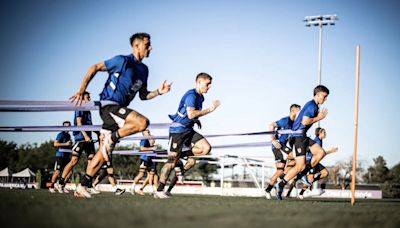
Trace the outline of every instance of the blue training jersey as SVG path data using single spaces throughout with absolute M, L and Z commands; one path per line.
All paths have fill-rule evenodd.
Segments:
M 58 133 L 56 137 L 56 141 L 58 141 L 60 143 L 64 143 L 70 141 L 71 141 L 71 137 L 69 133 L 64 131 Z M 67 153 L 65 152 L 60 152 L 59 149 L 69 149 L 69 147 L 67 146 L 64 146 L 60 147 L 56 147 L 56 157 L 62 157 L 67 156 Z
M 318 115 L 319 107 L 313 99 L 305 104 L 303 108 L 300 112 L 293 124 L 292 129 L 293 131 L 302 130 L 302 133 L 293 133 L 292 135 L 296 137 L 302 136 L 306 136 L 307 131 L 311 128 L 312 124 L 306 126 L 302 124 L 303 117 L 306 116 L 310 118 L 313 118 L 317 116 Z
M 170 119 L 175 123 L 179 123 L 181 125 L 179 126 L 174 126 L 169 128 L 169 132 L 172 133 L 181 133 L 186 132 L 192 130 L 195 122 L 199 120 L 195 119 L 189 119 L 188 116 L 187 112 L 187 108 L 193 108 L 196 110 L 202 110 L 202 104 L 204 101 L 204 96 L 198 93 L 197 93 L 196 89 L 191 89 L 185 93 L 180 102 L 177 112 L 173 115 L 169 115 Z
M 289 116 L 282 118 L 279 120 L 275 122 L 277 126 L 277 130 L 291 129 L 293 124 L 293 122 L 290 118 Z M 285 145 L 287 142 L 289 135 L 287 134 L 281 134 L 280 136 L 279 134 L 279 139 L 278 139 L 281 145 Z M 275 148 L 272 144 L 273 149 Z
M 151 147 L 150 143 L 148 139 L 142 139 L 140 142 L 140 147 Z M 146 161 L 150 158 L 146 155 L 141 155 L 140 158 L 142 160 Z
M 104 62 L 106 66 L 109 76 L 106 82 L 103 90 L 100 95 L 100 100 L 113 101 L 117 103 L 121 106 L 127 107 L 137 94 L 141 90 L 147 90 L 148 69 L 146 65 L 140 62 L 131 54 L 126 56 L 120 55 L 114 57 Z
M 92 121 L 91 112 L 89 111 L 75 111 L 74 121 L 74 125 L 77 126 L 77 118 L 80 117 L 81 117 L 81 121 L 82 125 L 92 125 Z M 84 137 L 81 131 L 74 131 L 73 133 L 75 142 L 76 141 L 79 141 L 84 140 Z M 92 133 L 91 131 L 86 131 L 86 133 L 91 139 Z
M 307 150 L 306 159 L 307 161 L 311 161 L 311 160 L 313 156 L 313 155 L 309 149 Z M 319 137 L 315 137 L 314 141 L 322 147 L 322 141 Z

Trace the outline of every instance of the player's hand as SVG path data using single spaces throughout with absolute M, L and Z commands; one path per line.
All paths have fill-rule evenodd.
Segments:
M 80 106 L 81 105 L 83 101 L 83 96 L 84 98 L 83 94 L 84 92 L 79 91 L 74 95 L 69 98 L 69 99 L 71 103 L 75 103 L 76 106 Z
M 210 111 L 211 112 L 215 110 L 216 108 L 220 106 L 221 102 L 218 100 L 214 100 L 212 103 L 212 104 L 209 109 Z
M 88 136 L 84 136 L 85 142 L 90 142 L 93 140 Z
M 158 91 L 160 94 L 164 94 L 169 92 L 171 88 L 172 84 L 172 81 L 171 83 L 167 83 L 167 82 L 165 79 L 162 84 L 159 88 Z
M 273 140 L 271 141 L 274 147 L 278 149 L 281 149 L 281 145 L 278 140 Z
M 66 141 L 67 146 L 71 146 L 72 145 L 72 141 L 68 141 L 67 143 Z
M 329 111 L 325 108 L 323 108 L 318 114 L 317 116 L 318 120 L 322 120 L 323 119 L 327 116 L 328 112 Z
M 331 153 L 337 152 L 338 151 L 338 147 L 332 147 L 330 151 L 331 151 Z

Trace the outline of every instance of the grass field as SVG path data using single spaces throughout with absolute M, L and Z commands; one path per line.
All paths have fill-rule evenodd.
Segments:
M 279 201 L 262 198 L 229 197 L 209 196 L 183 196 L 177 195 L 172 198 L 163 200 L 155 199 L 151 196 L 138 197 L 126 193 L 121 196 L 116 196 L 111 193 L 103 193 L 91 199 L 74 198 L 73 194 L 51 194 L 45 190 L 0 190 L 0 227 L 129 227 L 201 227 L 205 228 L 216 227 L 327 227 L 400 227 L 400 201 L 390 200 L 359 200 L 355 206 L 351 206 L 348 200 L 289 200 Z

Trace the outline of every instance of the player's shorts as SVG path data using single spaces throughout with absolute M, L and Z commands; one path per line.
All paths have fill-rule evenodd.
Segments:
M 103 162 L 103 166 L 102 164 L 101 169 L 104 169 L 113 168 L 112 159 L 111 155 L 109 158 L 109 162 Z
M 146 160 L 141 160 L 140 169 L 144 169 L 149 172 L 151 171 L 156 172 L 157 170 L 157 162 L 154 162 L 150 159 Z
M 134 110 L 124 107 L 117 105 L 107 105 L 100 108 L 100 116 L 103 121 L 102 129 L 107 130 L 112 132 L 116 131 L 120 128 L 122 128 L 125 123 L 125 120 L 129 113 L 133 112 Z
M 169 136 L 170 141 L 169 142 L 169 149 L 172 153 L 173 152 L 181 153 L 184 146 L 187 147 L 191 148 L 193 145 L 205 137 L 193 130 L 191 131 L 180 133 L 170 133 Z
M 315 141 L 306 136 L 300 136 L 298 137 L 294 137 L 294 147 L 296 155 L 297 156 L 305 156 L 308 149 L 310 147 L 315 144 Z
M 323 170 L 324 168 L 325 170 L 325 166 L 320 163 L 318 163 L 313 169 L 313 173 L 317 173 Z
M 77 141 L 72 148 L 72 156 L 76 156 L 80 157 L 83 151 L 84 152 L 85 152 L 88 157 L 95 154 L 95 151 L 94 142 L 78 141 Z
M 275 158 L 275 162 L 278 163 L 286 163 L 286 160 L 287 156 L 283 156 L 285 155 L 282 153 L 289 154 L 292 150 L 291 148 L 286 146 L 287 145 L 281 145 L 281 149 L 278 149 L 274 147 L 272 147 L 272 150 Z
M 69 156 L 65 156 L 67 157 L 56 157 L 56 161 L 54 166 L 54 170 L 62 171 L 67 164 L 68 164 L 70 160 Z

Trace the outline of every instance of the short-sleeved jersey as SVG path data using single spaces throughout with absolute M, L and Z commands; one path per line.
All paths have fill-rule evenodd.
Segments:
M 306 160 L 308 161 L 312 161 L 311 160 L 313 156 L 313 155 L 309 149 L 308 150 L 306 156 Z M 314 141 L 322 147 L 322 141 L 319 137 L 315 137 Z
M 58 133 L 56 137 L 56 141 L 60 143 L 65 143 L 69 141 L 71 141 L 71 137 L 69 133 L 64 131 L 63 131 L 59 133 Z M 70 148 L 66 146 L 62 146 L 60 147 L 56 147 L 56 157 L 63 157 L 67 156 L 67 153 L 65 152 L 60 152 L 59 149 L 68 149 Z
M 189 119 L 187 111 L 187 108 L 193 108 L 196 110 L 202 110 L 202 104 L 204 101 L 204 96 L 198 93 L 197 93 L 196 89 L 191 89 L 185 93 L 180 102 L 176 114 L 172 115 L 169 115 L 170 119 L 175 123 L 179 123 L 180 126 L 174 126 L 169 128 L 169 132 L 172 133 L 181 133 L 185 132 L 190 131 L 192 130 L 195 122 L 199 120 L 195 119 Z
M 140 147 L 147 147 L 145 148 L 151 147 L 150 143 L 148 139 L 144 139 L 140 141 Z M 141 155 L 140 158 L 142 160 L 146 161 L 150 158 L 146 155 Z
M 139 62 L 132 54 L 127 56 L 121 55 L 116 56 L 111 59 L 105 61 L 105 63 L 109 76 L 106 82 L 103 90 L 100 96 L 100 100 L 113 101 L 117 103 L 121 106 L 127 107 L 129 104 L 140 90 L 147 90 L 148 69 L 146 65 Z
M 303 108 L 300 112 L 293 124 L 292 129 L 294 131 L 300 130 L 303 132 L 301 133 L 293 133 L 292 135 L 296 137 L 301 136 L 306 136 L 307 131 L 311 128 L 312 124 L 305 126 L 302 123 L 303 117 L 306 116 L 310 118 L 313 118 L 317 116 L 318 114 L 319 107 L 313 99 L 305 104 Z
M 92 125 L 92 121 L 91 112 L 89 111 L 75 111 L 74 121 L 74 125 L 77 126 L 77 118 L 80 117 L 82 125 Z M 74 131 L 73 133 L 75 141 L 79 141 L 84 140 L 84 137 L 81 131 Z M 92 133 L 91 131 L 86 131 L 86 133 L 91 139 Z
M 293 122 L 290 118 L 291 117 L 287 116 L 275 122 L 277 126 L 277 130 L 281 130 L 290 129 L 292 128 Z M 282 144 L 286 144 L 288 139 L 288 134 L 282 134 L 280 135 L 279 136 L 279 142 Z

